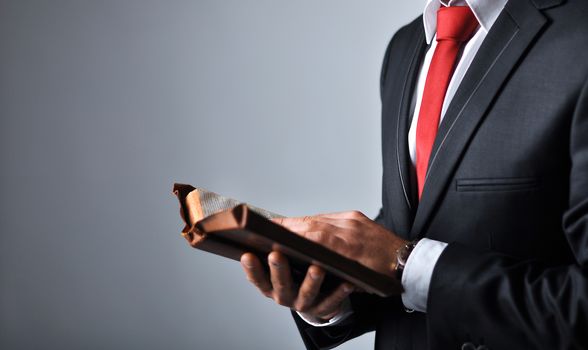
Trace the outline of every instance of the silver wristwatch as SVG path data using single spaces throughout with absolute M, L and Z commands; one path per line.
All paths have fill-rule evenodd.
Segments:
M 398 281 L 401 281 L 404 268 L 409 257 L 412 251 L 417 244 L 419 240 L 415 240 L 407 243 L 402 246 L 396 250 L 396 263 L 394 271 L 395 276 Z

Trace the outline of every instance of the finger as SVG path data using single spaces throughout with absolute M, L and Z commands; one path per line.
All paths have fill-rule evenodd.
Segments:
M 312 216 L 305 216 L 301 217 L 289 217 L 277 218 L 273 218 L 272 221 L 276 223 L 284 226 L 288 226 L 297 224 L 311 221 L 312 220 Z
M 358 223 L 355 221 L 344 224 L 338 226 L 334 224 L 336 220 L 332 219 L 324 218 L 319 221 L 318 220 L 310 221 L 303 221 L 299 220 L 293 221 L 285 227 L 291 231 L 305 238 L 313 241 L 331 249 L 338 249 L 341 245 L 345 243 L 343 239 L 340 236 L 342 229 L 355 229 Z
M 300 235 L 311 239 L 315 238 L 316 232 L 332 233 L 338 229 L 338 227 L 328 222 L 324 219 L 325 220 L 315 220 L 303 222 L 304 221 L 297 221 L 287 224 L 286 228 L 291 231 Z
M 270 278 L 273 289 L 273 299 L 280 305 L 291 307 L 293 303 L 294 295 L 291 273 L 287 259 L 279 252 L 274 251 L 269 254 L 268 261 L 270 268 Z
M 337 228 L 355 228 L 361 219 L 357 218 L 351 214 L 346 214 L 346 217 L 341 217 L 336 214 L 332 216 L 329 214 L 320 214 L 322 215 L 313 216 L 306 220 L 294 220 L 286 222 L 282 225 L 289 230 L 304 236 L 307 231 L 315 231 L 319 230 L 324 231 L 328 231 Z
M 307 239 L 319 244 L 332 250 L 337 251 L 344 248 L 346 244 L 345 240 L 334 232 L 333 231 L 329 232 L 323 231 L 310 231 L 306 232 L 300 233 L 301 236 Z
M 315 302 L 319 293 L 322 283 L 324 279 L 325 273 L 323 269 L 315 265 L 311 265 L 308 269 L 305 277 L 299 289 L 297 297 L 294 306 L 297 311 L 304 312 L 308 311 Z
M 284 218 L 276 218 L 272 219 L 272 221 L 286 227 L 292 227 L 297 226 L 301 224 L 308 223 L 312 221 L 317 221 L 321 218 L 340 219 L 351 219 L 360 220 L 369 219 L 362 212 L 355 210 L 350 211 L 345 211 L 339 212 L 318 214 L 313 216 L 294 217 Z
M 356 228 L 359 222 L 359 219 L 352 219 L 348 218 L 344 219 L 324 215 L 314 217 L 315 224 L 320 225 L 335 227 L 337 228 L 350 229 Z
M 287 229 L 296 233 L 301 233 L 309 230 L 311 226 L 311 222 L 293 221 L 288 223 L 282 224 L 283 227 Z
M 315 217 L 329 218 L 336 219 L 353 219 L 360 220 L 368 218 L 363 214 L 360 211 L 354 210 L 351 211 L 347 211 L 331 213 L 321 214 L 316 215 Z
M 354 287 L 348 282 L 344 282 L 332 293 L 317 304 L 309 313 L 316 315 L 321 318 L 327 320 L 339 313 L 342 304 L 345 299 L 354 291 Z
M 300 231 L 292 231 L 309 240 L 319 244 L 327 248 L 340 252 L 346 248 L 348 244 L 345 238 L 345 228 L 338 227 L 328 224 L 323 223 L 321 226 L 325 228 L 322 230 Z
M 246 253 L 241 256 L 240 261 L 243 268 L 246 274 L 247 279 L 259 289 L 261 293 L 270 298 L 272 294 L 272 288 L 267 274 L 258 258 L 254 254 L 250 253 Z

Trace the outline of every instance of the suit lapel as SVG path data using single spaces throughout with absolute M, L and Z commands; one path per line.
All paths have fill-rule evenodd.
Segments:
M 399 79 L 388 81 L 392 84 L 387 90 L 386 96 L 382 97 L 389 102 L 383 103 L 385 120 L 392 121 L 383 132 L 383 138 L 385 150 L 384 155 L 392 156 L 388 173 L 396 175 L 387 182 L 387 196 L 390 208 L 388 212 L 394 223 L 394 227 L 397 232 L 407 236 L 410 231 L 416 208 L 416 203 L 413 199 L 411 186 L 410 161 L 407 136 L 410 123 L 410 106 L 415 87 L 416 79 L 419 69 L 422 55 L 426 48 L 425 36 L 421 21 L 419 21 L 409 38 L 410 42 L 405 52 L 397 52 L 403 57 L 393 68 L 402 70 L 398 75 Z
M 435 208 L 472 136 L 484 117 L 489 106 L 514 67 L 546 22 L 545 17 L 528 0 L 510 0 L 485 39 L 449 106 L 438 132 L 434 145 L 423 192 L 411 231 L 411 239 L 426 234 L 427 225 Z
M 408 143 L 408 133 L 412 119 L 411 106 L 423 56 L 426 51 L 427 45 L 425 39 L 424 32 L 421 27 L 416 36 L 415 44 L 410 57 L 410 62 L 406 71 L 398 113 L 396 129 L 396 136 L 397 143 L 396 147 L 397 155 L 397 165 L 405 200 L 411 212 L 411 221 L 416 210 L 418 199 L 414 182 L 411 175 L 412 171 L 411 169 L 412 165 L 409 152 Z

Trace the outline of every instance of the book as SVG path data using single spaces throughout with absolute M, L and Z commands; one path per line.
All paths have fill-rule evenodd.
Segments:
M 185 224 L 182 233 L 192 247 L 204 251 L 239 261 L 242 254 L 249 252 L 258 256 L 267 269 L 267 255 L 272 251 L 279 251 L 287 257 L 291 268 L 294 282 L 301 283 L 309 265 L 313 264 L 322 267 L 327 273 L 320 292 L 327 293 L 343 281 L 347 281 L 367 292 L 384 297 L 401 294 L 402 288 L 399 281 L 392 277 L 373 270 L 326 247 L 301 236 L 270 220 L 281 216 L 271 212 L 189 185 L 175 183 L 173 191 L 180 203 L 180 214 Z

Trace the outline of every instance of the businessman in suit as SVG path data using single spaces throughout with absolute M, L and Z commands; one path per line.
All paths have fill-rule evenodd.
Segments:
M 318 293 L 325 271 L 312 265 L 299 288 L 292 284 L 287 259 L 276 251 L 269 255 L 270 272 L 266 274 L 253 254 L 244 254 L 241 260 L 248 278 L 267 296 L 291 309 L 307 349 L 328 349 L 369 331 L 376 331 L 375 349 L 588 349 L 588 2 L 583 0 L 428 0 L 423 15 L 397 32 L 387 46 L 381 76 L 383 178 L 382 209 L 374 222 L 356 211 L 278 220 L 282 225 L 378 271 L 399 278 L 405 291 L 399 296 L 383 298 L 363 293 L 347 282 L 327 296 Z

